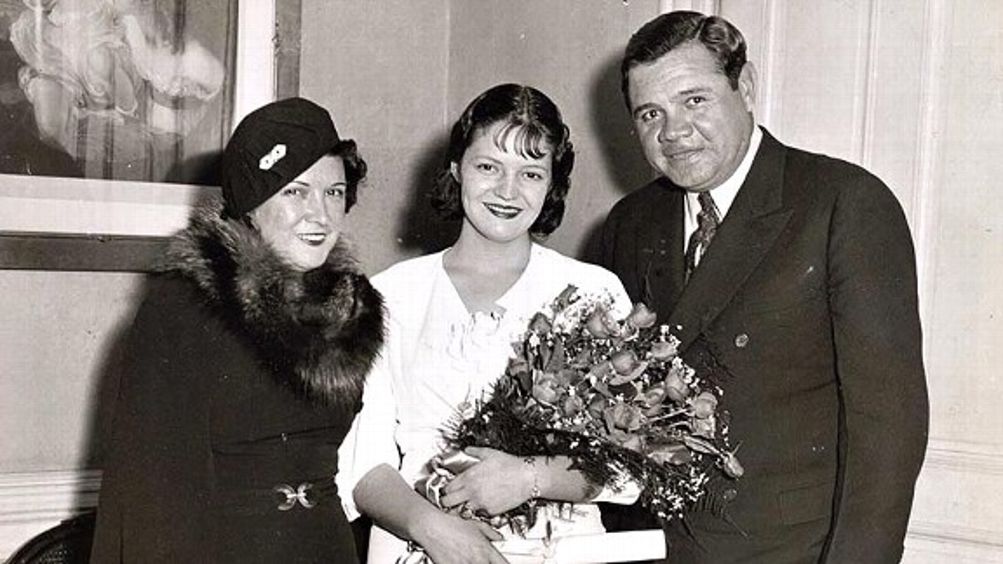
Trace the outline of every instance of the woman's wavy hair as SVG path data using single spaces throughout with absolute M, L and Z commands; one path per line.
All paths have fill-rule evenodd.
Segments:
M 367 164 L 363 158 L 359 155 L 355 141 L 351 139 L 346 139 L 338 142 L 331 150 L 328 154 L 342 158 L 344 165 L 346 180 L 346 212 L 350 211 L 357 201 L 358 189 L 359 184 L 365 179 L 368 169 Z
M 631 106 L 628 77 L 629 71 L 636 66 L 652 63 L 675 48 L 691 41 L 698 41 L 714 55 L 720 71 L 727 77 L 732 88 L 737 89 L 740 74 L 746 62 L 746 42 L 741 32 L 728 21 L 718 16 L 708 16 L 697 12 L 675 11 L 660 15 L 642 26 L 628 41 L 621 65 L 621 90 L 628 108 Z
M 561 224 L 565 209 L 565 199 L 570 188 L 570 175 L 574 162 L 574 152 L 568 129 L 555 103 L 539 90 L 528 86 L 513 84 L 502 84 L 493 87 L 481 94 L 469 104 L 452 128 L 448 150 L 441 170 L 436 177 L 430 197 L 432 205 L 446 219 L 458 219 L 463 217 L 461 186 L 451 172 L 453 165 L 459 165 L 465 152 L 477 134 L 497 123 L 506 124 L 495 134 L 494 143 L 504 150 L 509 138 L 514 135 L 514 146 L 521 156 L 540 158 L 550 153 L 552 157 L 552 174 L 551 183 L 539 216 L 528 231 L 535 237 L 546 237 Z

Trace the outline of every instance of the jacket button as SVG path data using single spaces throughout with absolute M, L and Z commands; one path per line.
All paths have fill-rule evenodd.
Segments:
M 741 333 L 736 336 L 734 342 L 735 346 L 739 348 L 743 348 L 747 346 L 749 342 L 749 337 L 746 333 Z
M 722 491 L 722 499 L 727 502 L 733 501 L 737 497 L 738 493 L 737 489 L 733 488 L 727 488 Z

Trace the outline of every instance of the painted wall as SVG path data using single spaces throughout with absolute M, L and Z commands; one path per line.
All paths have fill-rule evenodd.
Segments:
M 0 271 L 0 320 L 0 381 L 0 473 L 34 470 L 60 470 L 91 466 L 97 445 L 91 442 L 96 414 L 94 410 L 99 377 L 113 341 L 110 337 L 122 323 L 130 318 L 139 275 L 100 273 L 51 273 L 27 271 Z
M 556 102 L 570 128 L 576 152 L 576 162 L 564 222 L 548 241 L 548 245 L 571 256 L 587 256 L 594 232 L 613 203 L 627 192 L 646 183 L 653 176 L 634 137 L 619 87 L 619 61 L 627 37 L 657 12 L 658 4 L 655 0 L 542 2 L 533 0 L 513 0 L 490 2 L 451 1 L 448 112 L 451 124 L 474 97 L 491 86 L 506 82 L 524 83 L 542 90 Z
M 354 138 L 370 168 L 367 184 L 361 192 L 358 205 L 349 215 L 360 256 L 367 270 L 374 273 L 402 258 L 440 248 L 439 232 L 445 227 L 432 216 L 423 196 L 431 172 L 440 162 L 438 150 L 445 125 L 447 83 L 449 75 L 449 4 L 440 0 L 420 0 L 393 3 L 393 10 L 384 2 L 361 2 L 350 0 L 304 0 L 302 24 L 301 93 L 330 109 L 342 137 Z

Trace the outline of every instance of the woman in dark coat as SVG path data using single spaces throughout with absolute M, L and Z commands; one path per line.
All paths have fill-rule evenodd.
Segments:
M 333 480 L 339 446 L 359 406 L 364 377 L 381 345 L 383 332 L 382 299 L 357 268 L 339 235 L 366 168 L 352 141 L 339 139 L 328 112 L 307 100 L 296 98 L 270 104 L 246 116 L 228 143 L 223 158 L 223 199 L 196 208 L 189 226 L 172 239 L 160 274 L 154 275 L 126 343 L 113 429 L 104 474 L 92 561 L 98 563 L 355 562 L 355 547 Z

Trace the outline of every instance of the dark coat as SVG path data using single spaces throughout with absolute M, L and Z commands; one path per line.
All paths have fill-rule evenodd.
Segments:
M 682 563 L 899 562 L 915 484 L 925 451 L 928 411 L 917 303 L 914 251 L 905 218 L 893 194 L 876 178 L 853 164 L 783 146 L 766 131 L 748 176 L 690 282 L 684 286 L 684 191 L 661 178 L 621 200 L 610 213 L 602 235 L 602 263 L 620 276 L 632 298 L 652 304 L 662 322 L 678 327 L 683 351 L 702 334 L 731 375 L 724 387 L 723 407 L 731 412 L 731 438 L 745 467 L 746 475 L 717 493 L 733 499 L 726 509 L 733 524 L 700 511 L 691 516 L 692 537 L 676 524 L 668 528 L 669 562 Z
M 383 340 L 382 299 L 359 272 L 345 250 L 337 246 L 326 264 L 303 275 L 287 269 L 253 231 L 236 222 L 220 220 L 218 203 L 198 211 L 189 227 L 172 241 L 163 273 L 153 276 L 127 339 L 108 459 L 105 463 L 92 561 L 98 563 L 209 562 L 355 562 L 354 543 L 334 485 L 338 448 L 360 403 L 363 379 Z

